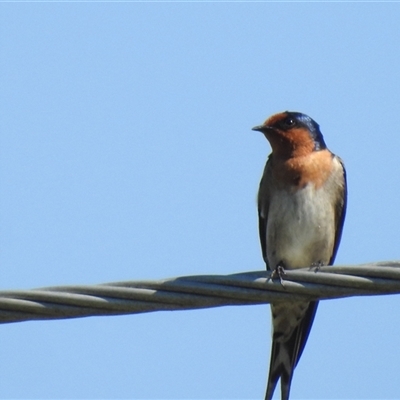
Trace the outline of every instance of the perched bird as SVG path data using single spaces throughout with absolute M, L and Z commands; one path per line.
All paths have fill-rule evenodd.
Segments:
M 345 169 L 342 160 L 327 149 L 318 124 L 310 117 L 302 113 L 286 111 L 272 116 L 261 125 L 252 129 L 262 132 L 270 143 L 272 150 L 265 167 L 259 188 L 258 199 L 259 231 L 262 253 L 267 268 L 274 275 L 284 279 L 284 270 L 305 267 L 332 265 L 338 249 L 345 217 L 347 193 Z M 288 399 L 294 370 L 302 354 L 317 310 L 318 302 L 293 301 L 271 304 L 273 332 L 270 367 L 265 399 L 271 399 L 279 378 L 281 382 L 281 400 Z

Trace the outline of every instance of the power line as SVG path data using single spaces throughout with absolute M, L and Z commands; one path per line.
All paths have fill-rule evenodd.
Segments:
M 330 299 L 354 296 L 390 294 L 400 293 L 400 261 L 372 263 L 354 266 L 328 266 L 310 269 L 286 270 L 281 283 L 278 279 L 271 280 L 269 271 L 248 272 L 229 275 L 203 275 L 182 277 L 153 281 L 132 281 L 111 283 L 96 285 L 79 285 L 48 287 L 30 290 L 12 290 L 0 291 L 0 323 L 18 322 L 32 320 L 61 319 L 94 316 L 119 315 L 141 313 L 154 311 L 198 309 L 222 306 L 263 304 L 280 301 L 306 299 Z

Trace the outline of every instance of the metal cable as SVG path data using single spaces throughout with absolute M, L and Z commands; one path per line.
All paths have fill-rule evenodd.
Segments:
M 262 304 L 280 301 L 307 299 L 328 299 L 367 295 L 391 294 L 400 293 L 400 262 L 379 262 L 354 266 L 328 266 L 310 269 L 286 270 L 280 283 L 279 278 L 271 280 L 269 271 L 260 271 L 226 275 L 204 275 L 183 277 L 154 281 L 132 281 L 111 283 L 96 285 L 82 285 L 49 287 L 30 290 L 14 290 L 0 291 L 0 323 L 17 322 L 29 320 L 59 319 L 106 315 L 121 315 L 166 310 L 183 310 L 232 305 L 243 305 Z

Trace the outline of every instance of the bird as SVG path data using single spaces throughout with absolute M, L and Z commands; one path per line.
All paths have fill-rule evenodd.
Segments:
M 308 267 L 318 270 L 321 266 L 333 264 L 341 239 L 347 204 L 347 189 L 346 172 L 343 161 L 328 149 L 318 124 L 308 115 L 298 112 L 284 111 L 271 116 L 262 124 L 251 129 L 262 132 L 269 142 L 272 151 L 268 158 L 261 180 L 257 197 L 259 224 L 259 232 L 262 254 L 267 270 L 271 271 L 271 277 L 284 279 L 285 270 Z M 300 359 L 308 338 L 318 306 L 318 301 L 285 301 L 271 304 L 272 323 L 273 331 L 270 365 L 266 391 L 265 400 L 271 399 L 279 379 L 281 383 L 281 400 L 288 400 L 294 371 Z

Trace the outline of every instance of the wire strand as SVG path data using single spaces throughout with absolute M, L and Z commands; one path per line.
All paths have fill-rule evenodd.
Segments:
M 389 261 L 353 266 L 325 266 L 321 268 L 286 270 L 281 284 L 279 279 L 271 280 L 269 271 L 248 272 L 229 275 L 203 275 L 182 277 L 153 281 L 133 281 L 109 283 L 96 285 L 78 285 L 49 287 L 30 290 L 12 290 L 0 291 L 0 323 L 18 322 L 32 320 L 60 319 L 96 316 L 132 314 L 156 311 L 197 309 L 224 306 L 264 304 L 281 301 L 294 301 L 302 299 L 319 300 L 358 296 L 392 294 L 400 293 L 400 262 Z

